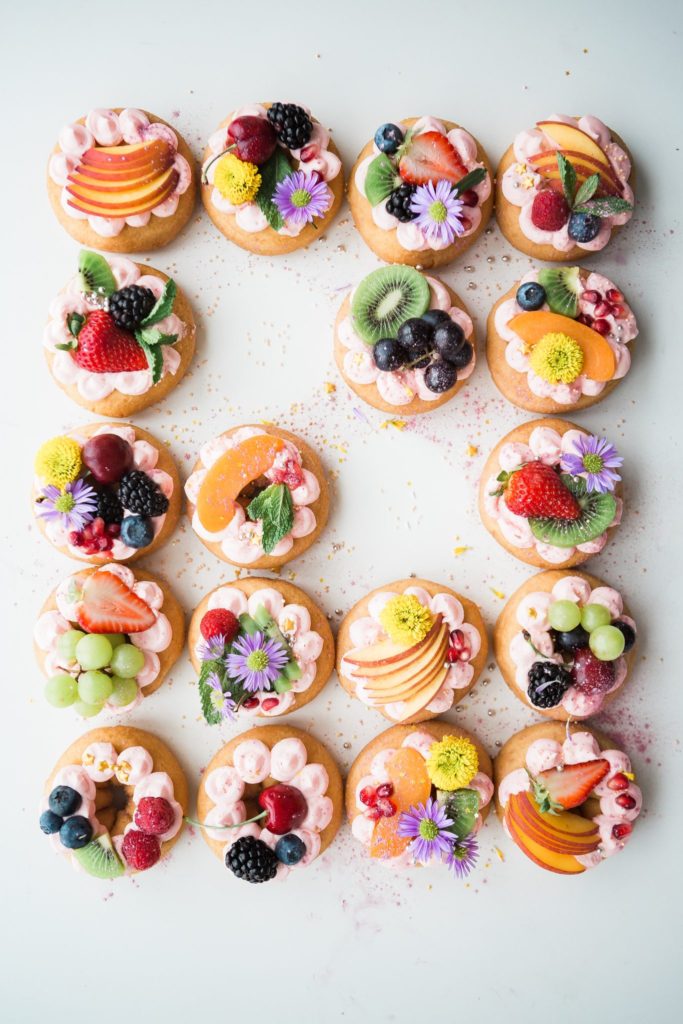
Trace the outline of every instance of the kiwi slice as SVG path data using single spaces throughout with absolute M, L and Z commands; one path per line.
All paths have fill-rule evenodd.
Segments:
M 426 279 L 414 268 L 398 265 L 392 265 L 377 269 L 362 280 L 356 289 L 351 306 L 351 314 L 355 330 L 366 343 L 373 344 L 382 338 L 396 338 L 400 326 L 408 319 L 421 316 L 428 308 L 430 300 L 430 290 Z
M 581 292 L 580 272 L 578 267 L 567 267 L 565 268 L 542 268 L 538 273 L 538 283 L 542 285 L 546 292 L 546 298 L 551 311 L 574 318 L 578 315 L 579 307 L 579 296 Z
M 612 494 L 587 491 L 584 478 L 561 473 L 561 480 L 577 500 L 581 509 L 581 514 L 576 520 L 564 520 L 546 517 L 529 519 L 529 525 L 534 536 L 542 542 L 559 547 L 571 547 L 594 540 L 610 526 L 616 516 L 617 502 Z
M 72 851 L 73 855 L 85 871 L 92 876 L 103 879 L 112 879 L 122 876 L 125 872 L 124 866 L 113 846 L 109 833 L 107 832 L 97 837 L 85 846 Z
M 368 200 L 373 207 L 377 205 L 390 195 L 401 181 L 401 180 L 387 154 L 381 153 L 373 159 L 368 168 L 365 183 L 365 193 Z
M 85 293 L 94 293 L 104 296 L 109 296 L 117 290 L 116 280 L 105 258 L 99 254 L 91 251 L 82 250 L 79 256 L 79 273 L 81 290 Z

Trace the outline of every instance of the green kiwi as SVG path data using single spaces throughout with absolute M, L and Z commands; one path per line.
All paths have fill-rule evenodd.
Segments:
M 538 282 L 545 290 L 548 304 L 552 312 L 574 318 L 578 315 L 579 305 L 579 296 L 581 291 L 580 272 L 578 267 L 568 267 L 564 268 L 542 268 L 538 273 Z
M 581 514 L 576 520 L 564 520 L 546 517 L 529 519 L 529 525 L 534 536 L 542 542 L 559 547 L 570 547 L 589 542 L 601 535 L 611 524 L 616 516 L 617 504 L 615 497 L 610 493 L 588 492 L 583 478 L 562 473 L 561 480 L 577 500 L 581 509 Z
M 368 200 L 373 207 L 377 205 L 390 195 L 401 181 L 392 162 L 386 154 L 381 153 L 373 159 L 368 168 L 365 183 L 365 193 Z
M 109 833 L 104 833 L 94 839 L 85 846 L 79 849 L 71 850 L 74 856 L 84 870 L 92 876 L 103 879 L 112 879 L 122 876 L 125 872 L 124 866 L 113 846 Z
M 116 281 L 107 261 L 102 255 L 91 251 L 82 250 L 79 256 L 79 273 L 81 290 L 85 293 L 94 293 L 104 296 L 108 296 L 114 293 L 117 289 Z
M 421 316 L 428 308 L 430 300 L 430 288 L 425 278 L 414 268 L 398 265 L 392 265 L 377 269 L 361 281 L 355 291 L 351 305 L 351 312 L 354 328 L 361 338 L 371 345 L 384 338 L 396 338 L 400 326 L 408 319 Z

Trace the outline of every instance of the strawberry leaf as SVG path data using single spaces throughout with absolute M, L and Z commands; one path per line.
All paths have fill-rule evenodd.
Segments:
M 576 173 L 572 164 L 562 153 L 557 152 L 557 162 L 564 194 L 565 198 L 570 209 L 573 207 L 576 190 Z
M 276 231 L 284 226 L 284 221 L 273 201 L 273 197 L 277 184 L 288 176 L 292 169 L 288 159 L 283 149 L 278 145 L 270 158 L 259 169 L 261 176 L 261 184 L 255 197 L 255 201 L 266 218 L 270 227 Z
M 160 321 L 169 315 L 172 311 L 174 303 L 176 297 L 177 289 L 174 281 L 168 280 L 165 284 L 161 295 L 150 312 L 141 322 L 141 328 L 146 328 Z
M 247 511 L 252 521 L 261 520 L 263 527 L 262 542 L 265 553 L 269 554 L 281 539 L 289 533 L 292 527 L 294 515 L 291 493 L 288 487 L 284 484 L 273 484 L 267 488 L 254 498 L 248 506 Z
M 585 201 L 574 207 L 574 212 L 589 214 L 600 217 L 606 217 L 633 210 L 633 206 L 621 197 L 611 197 L 598 198 Z
M 463 177 L 454 187 L 457 196 L 468 190 L 473 188 L 485 179 L 487 172 L 485 168 L 475 168 Z
M 596 173 L 586 179 L 583 184 L 579 187 L 574 200 L 574 207 L 575 209 L 592 198 L 596 191 L 600 183 L 600 175 Z

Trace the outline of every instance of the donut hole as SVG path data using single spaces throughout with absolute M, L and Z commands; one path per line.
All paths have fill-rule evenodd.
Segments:
M 96 784 L 96 794 L 95 801 L 97 821 L 113 836 L 122 834 L 127 826 L 132 822 L 135 809 L 135 803 L 133 799 L 134 787 L 123 785 L 115 777 L 110 780 Z
M 278 784 L 276 780 L 269 776 L 260 783 L 253 784 L 245 783 L 244 792 L 241 799 L 245 806 L 247 820 L 263 812 L 263 809 L 258 802 L 258 797 L 262 791 L 274 785 Z M 258 824 L 265 828 L 265 819 L 262 819 Z
M 238 495 L 236 500 L 246 512 L 248 505 L 265 490 L 270 486 L 270 481 L 263 475 L 253 480 L 248 482 Z

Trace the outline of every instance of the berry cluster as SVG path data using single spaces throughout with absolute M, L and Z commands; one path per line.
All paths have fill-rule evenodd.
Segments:
M 394 801 L 390 799 L 394 793 L 394 785 L 390 782 L 385 782 L 376 787 L 366 786 L 360 791 L 359 799 L 368 809 L 365 814 L 373 820 L 378 820 L 383 817 L 393 817 L 397 812 L 397 806 Z
M 584 291 L 581 297 L 583 301 L 594 306 L 592 314 L 580 313 L 577 319 L 602 335 L 608 335 L 612 327 L 606 317 L 611 316 L 616 320 L 624 318 L 626 313 L 621 292 L 616 289 L 608 289 L 604 297 L 598 290 L 590 289 Z
M 422 316 L 408 319 L 399 327 L 396 338 L 386 338 L 378 340 L 373 348 L 373 358 L 378 369 L 387 373 L 407 368 L 425 368 L 424 378 L 426 387 L 434 393 L 442 393 L 453 387 L 457 380 L 457 370 L 469 365 L 473 355 L 473 348 L 466 340 L 462 329 L 444 310 L 427 310 Z
M 137 871 L 147 870 L 160 860 L 162 838 L 173 826 L 175 818 L 174 810 L 169 801 L 162 797 L 143 797 L 137 805 L 134 816 L 134 827 L 125 832 L 121 849 L 122 855 L 131 868 Z
M 301 791 L 291 785 L 277 784 L 262 790 L 258 798 L 259 806 L 264 809 L 264 826 L 273 834 L 280 837 L 272 850 L 263 840 L 250 836 L 243 836 L 230 846 L 225 856 L 225 865 L 239 878 L 255 884 L 275 878 L 279 862 L 288 867 L 298 864 L 306 854 L 306 846 L 303 840 L 292 831 L 302 825 L 308 811 L 308 805 Z
M 64 847 L 71 850 L 76 850 L 86 846 L 91 841 L 93 834 L 93 828 L 88 818 L 76 813 L 82 805 L 82 797 L 80 793 L 71 787 L 62 785 L 54 788 L 50 793 L 48 799 L 48 808 L 40 816 L 39 823 L 42 832 L 47 835 L 58 833 L 61 842 Z
M 312 132 L 312 121 L 304 109 L 294 104 L 286 104 L 279 102 L 274 102 L 267 111 L 268 119 L 274 130 L 279 142 L 292 151 L 303 148 L 309 142 Z

